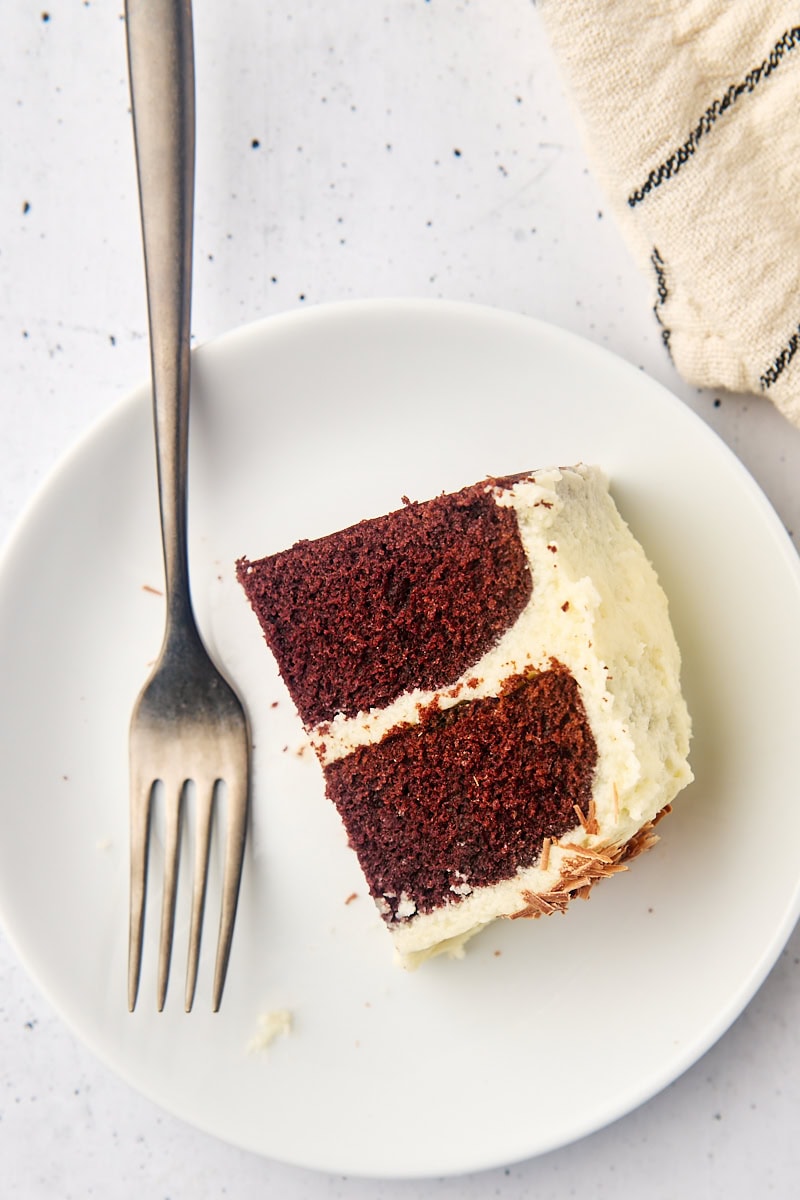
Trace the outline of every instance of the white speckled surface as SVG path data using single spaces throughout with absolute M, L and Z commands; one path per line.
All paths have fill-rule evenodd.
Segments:
M 542 317 L 606 346 L 662 381 L 708 422 L 746 463 L 789 529 L 800 528 L 800 436 L 765 401 L 696 391 L 679 381 L 664 353 L 651 311 L 651 282 L 636 273 L 586 166 L 534 8 L 527 0 L 344 0 L 215 5 L 196 3 L 199 141 L 194 328 L 198 343 L 269 313 L 337 299 L 394 295 L 472 300 Z M 800 938 L 796 932 L 767 982 L 728 1034 L 686 1075 L 640 1110 L 582 1142 L 528 1163 L 463 1179 L 392 1184 L 322 1176 L 246 1155 L 186 1127 L 129 1090 L 73 1039 L 0 937 L 0 1158 L 3 1196 L 42 1197 L 257 1197 L 413 1200 L 423 1197 L 703 1197 L 795 1196 L 800 1149 L 794 1130 L 800 1097 Z M 0 354 L 0 531 L 4 537 L 61 452 L 97 417 L 148 375 L 144 301 L 122 20 L 118 6 L 76 0 L 68 5 L 6 4 L 0 14 L 0 105 L 4 141 L 0 169 Z

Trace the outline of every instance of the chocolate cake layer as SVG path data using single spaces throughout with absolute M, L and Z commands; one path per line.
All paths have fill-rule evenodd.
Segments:
M 423 714 L 421 724 L 398 729 L 376 746 L 361 749 L 325 767 L 327 791 L 337 806 L 372 893 L 389 921 L 429 911 L 446 902 L 457 902 L 475 887 L 493 884 L 536 862 L 545 838 L 557 839 L 576 825 L 576 805 L 589 812 L 597 749 L 575 679 L 561 664 L 553 663 L 551 670 L 509 682 L 501 696 L 466 702 L 444 711 L 436 709 Z
M 241 558 L 236 571 L 306 726 L 329 720 L 339 711 L 348 716 L 386 704 L 408 689 L 438 689 L 456 681 L 515 621 L 531 595 L 531 578 L 513 510 L 496 505 L 484 482 L 422 503 L 408 503 L 403 509 L 254 562 Z

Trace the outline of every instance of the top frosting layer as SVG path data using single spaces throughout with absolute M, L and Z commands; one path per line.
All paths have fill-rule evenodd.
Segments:
M 512 481 L 488 481 L 421 503 L 407 503 L 403 509 L 254 562 L 242 558 L 236 566 L 239 579 L 255 611 L 304 723 L 310 728 L 339 714 L 351 717 L 373 708 L 381 708 L 409 689 L 439 689 L 453 683 L 512 626 L 530 598 L 532 583 L 514 511 L 495 502 L 490 484 Z

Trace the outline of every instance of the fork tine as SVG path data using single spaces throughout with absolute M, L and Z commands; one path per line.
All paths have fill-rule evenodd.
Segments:
M 234 925 L 239 894 L 247 827 L 248 793 L 246 770 L 234 773 L 233 782 L 227 784 L 227 822 L 225 860 L 222 890 L 221 912 L 212 1000 L 212 1011 L 217 1012 L 220 1006 L 230 954 Z
M 143 939 L 151 801 L 153 784 L 145 785 L 133 772 L 131 787 L 130 820 L 130 888 L 129 921 L 128 988 L 128 1001 L 129 1011 L 133 1012 L 136 1005 L 140 979 Z
M 177 889 L 183 791 L 185 784 L 165 791 L 165 846 L 164 879 L 159 950 L 157 995 L 158 1011 L 163 1011 L 167 989 L 172 948 Z
M 185 998 L 185 1009 L 187 1013 L 191 1011 L 195 993 L 207 887 L 209 851 L 215 786 L 201 792 L 197 788 L 196 801 L 196 832 L 194 873 L 188 959 Z

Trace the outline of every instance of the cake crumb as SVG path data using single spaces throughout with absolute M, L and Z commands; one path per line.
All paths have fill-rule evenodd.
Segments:
M 247 1045 L 248 1053 L 253 1054 L 260 1053 L 268 1049 L 277 1037 L 288 1035 L 292 1029 L 293 1021 L 291 1012 L 285 1008 L 267 1011 L 259 1015 L 257 1032 Z
M 358 892 L 351 892 L 347 897 L 344 902 L 345 906 L 349 905 L 358 898 Z
M 148 584 L 142 584 L 142 591 L 146 592 L 153 595 L 159 596 L 163 596 L 163 591 L 156 588 Z

